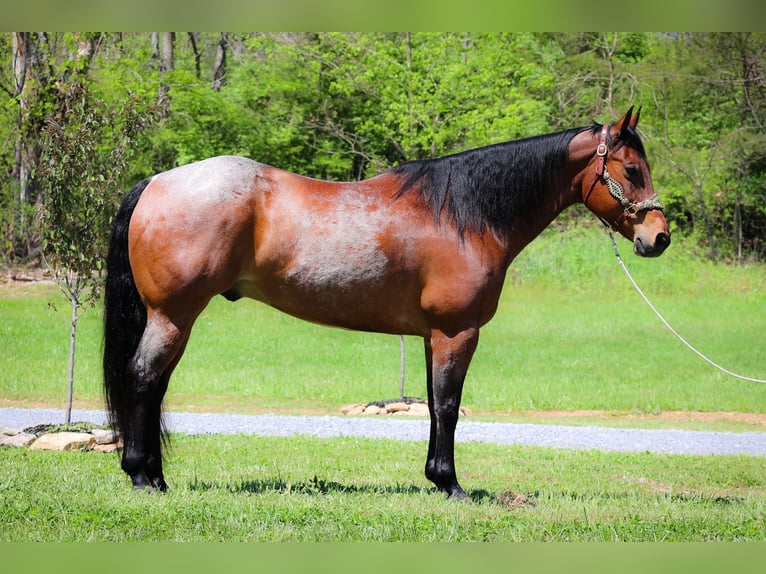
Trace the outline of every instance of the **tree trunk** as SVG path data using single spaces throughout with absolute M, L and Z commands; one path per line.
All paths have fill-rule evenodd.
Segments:
M 165 78 L 168 72 L 174 70 L 174 49 L 175 33 L 171 32 L 162 32 L 160 35 L 159 52 L 159 73 L 160 79 L 159 98 L 161 114 L 166 117 L 169 113 L 169 87 L 166 82 Z
M 198 38 L 197 33 L 192 32 L 188 32 L 187 35 L 192 48 L 195 64 L 195 76 L 198 80 L 201 79 L 201 55 L 198 44 Z
M 14 97 L 19 101 L 19 112 L 17 119 L 16 141 L 14 146 L 15 154 L 13 172 L 13 176 L 19 185 L 19 202 L 25 205 L 28 200 L 28 192 L 30 185 L 30 174 L 26 141 L 24 130 L 25 120 L 29 112 L 30 87 L 26 80 L 30 72 L 31 63 L 30 59 L 31 43 L 31 35 L 27 32 L 17 32 L 12 34 L 12 51 L 14 83 Z
M 698 181 L 695 185 L 697 194 L 699 209 L 705 228 L 706 234 L 710 248 L 710 256 L 713 262 L 717 263 L 718 259 L 718 254 L 715 240 L 715 236 L 712 222 L 704 198 L 702 181 Z
M 607 83 L 605 99 L 605 103 L 610 116 L 614 115 L 614 98 L 615 74 L 615 64 L 614 60 L 618 39 L 618 33 L 613 33 L 611 43 L 607 33 L 603 33 L 603 56 L 607 63 L 609 73 Z
M 174 69 L 174 52 L 175 32 L 161 32 L 160 57 L 160 75 L 163 76 Z
M 738 192 L 735 197 L 735 204 L 734 223 L 736 254 L 737 262 L 741 264 L 742 260 L 743 242 L 743 230 L 742 215 L 740 194 Z
M 71 320 L 70 337 L 69 360 L 66 418 L 65 423 L 70 425 L 73 400 L 73 385 L 74 377 L 76 338 L 79 304 L 79 297 L 71 292 Z
M 213 69 L 213 79 L 212 86 L 214 90 L 219 91 L 226 82 L 226 73 L 227 59 L 228 41 L 227 34 L 222 31 L 216 51 L 216 57 Z

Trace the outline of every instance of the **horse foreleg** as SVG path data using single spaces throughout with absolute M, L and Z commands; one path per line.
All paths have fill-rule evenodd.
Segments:
M 467 496 L 457 481 L 454 459 L 454 437 L 458 418 L 463 385 L 467 370 L 478 342 L 478 329 L 473 328 L 450 336 L 434 329 L 429 340 L 425 341 L 429 413 L 431 420 L 429 446 L 425 470 L 426 477 L 449 497 L 460 499 Z
M 133 383 L 132 415 L 127 428 L 122 429 L 124 448 L 121 467 L 130 477 L 136 489 L 156 489 L 164 492 L 167 488 L 162 469 L 162 451 L 161 404 L 168 386 L 170 375 L 179 360 L 188 339 L 189 328 L 182 328 L 163 315 L 151 314 L 135 355 L 129 367 L 130 378 Z

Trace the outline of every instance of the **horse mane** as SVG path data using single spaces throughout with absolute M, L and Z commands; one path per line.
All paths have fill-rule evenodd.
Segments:
M 456 226 L 461 237 L 467 228 L 481 233 L 487 228 L 497 233 L 507 231 L 521 218 L 537 210 L 549 190 L 561 184 L 567 160 L 569 144 L 576 134 L 589 130 L 596 132 L 602 127 L 599 123 L 590 126 L 486 146 L 438 158 L 406 162 L 389 170 L 403 179 L 397 198 L 412 189 L 418 190 L 438 222 L 443 212 Z M 636 132 L 631 129 L 624 144 L 637 148 L 643 155 L 643 146 Z

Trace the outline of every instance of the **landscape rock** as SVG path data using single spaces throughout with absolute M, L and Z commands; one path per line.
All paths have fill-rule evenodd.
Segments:
M 117 442 L 113 442 L 105 444 L 98 444 L 94 445 L 93 450 L 100 453 L 111 453 L 122 448 L 123 444 L 121 440 Z
M 403 402 L 394 402 L 386 405 L 386 409 L 388 413 L 394 413 L 399 412 L 406 411 L 410 410 L 410 405 Z
M 3 427 L 1 432 L 2 436 L 14 436 L 22 432 L 22 429 L 11 428 L 7 427 Z
M 421 399 L 416 399 L 408 397 L 403 400 L 378 401 L 366 404 L 362 403 L 355 403 L 346 405 L 340 408 L 342 413 L 349 416 L 360 415 L 380 415 L 385 414 L 403 416 L 401 415 L 420 416 L 429 416 L 428 404 Z M 469 415 L 470 411 L 464 407 L 460 407 L 460 415 L 465 416 Z
M 0 441 L 0 445 L 4 446 L 17 447 L 27 447 L 37 439 L 36 435 L 22 432 L 14 435 L 4 436 Z
M 30 448 L 34 450 L 46 450 L 61 451 L 87 449 L 92 448 L 96 442 L 96 437 L 89 433 L 67 432 L 61 432 L 57 433 L 52 433 L 44 434 L 31 444 Z
M 116 442 L 116 434 L 113 430 L 109 429 L 92 429 L 90 432 L 95 438 L 96 445 L 105 445 Z
M 415 416 L 429 416 L 428 405 L 423 403 L 416 403 L 410 405 L 407 414 Z

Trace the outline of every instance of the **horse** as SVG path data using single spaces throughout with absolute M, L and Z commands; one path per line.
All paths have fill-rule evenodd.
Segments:
M 641 113 L 630 110 L 612 124 L 598 124 L 482 147 L 438 158 L 406 162 L 359 182 L 333 182 L 309 178 L 238 156 L 219 156 L 174 168 L 139 182 L 123 199 L 114 218 L 107 259 L 104 301 L 104 387 L 109 421 L 123 438 L 121 466 L 136 489 L 167 490 L 161 462 L 167 436 L 162 420 L 162 401 L 196 319 L 213 297 L 220 295 L 231 301 L 250 297 L 303 320 L 353 330 L 422 337 L 424 341 L 430 432 L 424 475 L 448 498 L 467 497 L 457 478 L 454 457 L 454 439 L 465 376 L 478 342 L 480 330 L 495 314 L 507 270 L 514 258 L 566 208 L 579 202 L 632 243 L 637 256 L 658 257 L 671 242 L 661 203 L 654 191 L 644 147 L 636 128 Z

